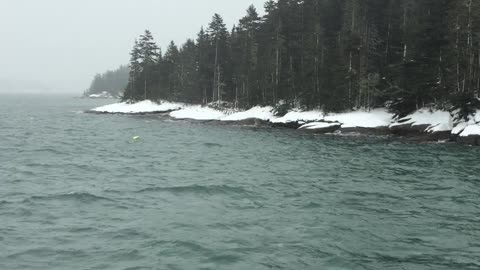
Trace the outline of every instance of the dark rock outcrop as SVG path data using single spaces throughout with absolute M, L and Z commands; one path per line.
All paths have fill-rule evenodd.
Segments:
M 279 123 L 271 123 L 271 126 L 277 128 L 282 128 L 297 129 L 306 124 L 305 122 L 291 121 L 293 122 Z
M 395 125 L 390 127 L 390 130 L 392 134 L 402 136 L 417 135 L 426 133 L 425 132 L 425 130 L 431 125 L 419 125 L 405 124 L 401 124 L 399 125 Z
M 468 136 L 458 136 L 456 137 L 456 141 L 461 144 L 465 145 L 480 146 L 480 135 L 472 135 Z
M 348 128 L 340 128 L 339 130 L 341 134 L 346 134 L 344 135 L 353 134 L 363 135 L 376 136 L 384 136 L 391 135 L 392 133 L 388 127 L 377 127 L 373 128 L 355 127 L 352 127 Z
M 247 118 L 249 119 L 245 119 L 236 121 L 215 121 L 214 120 L 215 124 L 221 125 L 225 125 L 244 126 L 265 127 L 267 127 L 271 126 L 271 122 L 256 118 Z

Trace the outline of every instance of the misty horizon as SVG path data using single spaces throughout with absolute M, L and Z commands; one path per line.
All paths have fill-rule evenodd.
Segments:
M 202 26 L 206 27 L 214 13 L 222 15 L 229 30 L 243 16 L 249 5 L 253 4 L 262 15 L 264 0 L 239 1 L 229 2 L 213 0 L 207 5 L 203 2 L 190 0 L 182 1 L 143 1 L 142 6 L 137 2 L 107 0 L 99 2 L 91 0 L 81 2 L 69 2 L 57 0 L 36 1 L 26 0 L 14 1 L 0 0 L 0 30 L 10 42 L 0 43 L 0 56 L 4 64 L 0 69 L 0 92 L 35 92 L 37 87 L 39 92 L 63 93 L 81 93 L 88 87 L 95 74 L 115 69 L 128 63 L 130 51 L 135 39 L 147 28 L 153 33 L 156 42 L 164 50 L 172 40 L 178 44 L 183 44 L 188 38 L 194 38 Z M 132 13 L 138 15 L 132 18 Z

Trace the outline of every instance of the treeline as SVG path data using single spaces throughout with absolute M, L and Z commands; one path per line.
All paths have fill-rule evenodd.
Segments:
M 456 107 L 467 113 L 479 103 L 477 99 L 480 87 L 480 1 L 464 0 L 272 0 L 265 3 L 265 14 L 261 18 L 253 6 L 249 7 L 246 14 L 233 29 L 227 29 L 220 15 L 216 14 L 206 29 L 201 28 L 196 40 L 188 40 L 180 47 L 172 42 L 163 54 L 156 45 L 150 32 L 146 31 L 136 43 L 131 53 L 129 82 L 124 95 L 124 100 L 165 99 L 207 104 L 216 101 L 227 101 L 241 107 L 248 107 L 259 104 L 277 104 L 281 99 L 292 105 L 301 105 L 307 108 L 321 108 L 327 111 L 336 111 L 387 106 L 399 115 L 403 115 L 421 107 L 434 104 L 446 108 Z
M 118 96 L 126 87 L 128 83 L 129 73 L 129 67 L 125 65 L 126 66 L 120 66 L 117 70 L 108 71 L 102 74 L 96 74 L 89 88 L 85 91 L 84 95 L 99 94 L 106 92 L 114 96 Z

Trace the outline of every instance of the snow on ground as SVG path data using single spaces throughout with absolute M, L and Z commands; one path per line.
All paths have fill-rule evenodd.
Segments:
M 255 118 L 258 119 L 266 121 L 270 120 L 274 118 L 274 116 L 272 112 L 273 111 L 273 107 L 262 107 L 258 106 L 250 109 L 246 111 L 238 112 L 232 114 L 222 118 L 221 121 L 238 121 Z
M 452 130 L 453 127 L 452 118 L 449 112 L 442 111 L 438 110 L 431 111 L 427 108 L 423 108 L 399 120 L 391 125 L 389 126 L 392 127 L 410 124 L 414 126 L 428 125 L 426 132 L 432 132 L 445 131 Z
M 88 95 L 89 98 L 113 98 L 113 96 L 109 93 L 105 91 L 101 92 L 103 93 L 93 94 Z
M 186 105 L 179 103 L 163 102 L 159 104 L 148 100 L 142 101 L 137 103 L 131 104 L 125 103 L 127 102 L 113 104 L 100 107 L 91 110 L 95 112 L 108 113 L 113 113 L 134 114 L 145 113 L 162 112 L 166 112 L 180 109 Z
M 281 123 L 302 122 L 310 122 L 322 120 L 324 117 L 324 115 L 322 111 L 313 110 L 315 111 L 292 111 L 288 113 L 284 116 L 279 118 L 272 118 L 271 121 L 273 123 Z
M 357 111 L 345 113 L 330 114 L 323 119 L 323 120 L 332 122 L 336 121 L 342 124 L 342 128 L 352 128 L 357 127 L 364 128 L 387 127 L 390 123 L 393 115 L 389 113 L 384 109 L 376 109 L 369 112 L 363 111 Z
M 320 121 L 333 122 L 338 122 L 342 124 L 342 128 L 350 128 L 354 127 L 371 128 L 388 126 L 390 123 L 393 115 L 389 113 L 384 109 L 376 109 L 369 112 L 363 111 L 356 111 L 345 113 L 334 113 L 326 115 L 322 112 L 317 110 L 311 111 L 293 111 L 280 118 L 273 118 L 270 122 L 277 123 L 302 122 L 316 122 Z
M 464 122 L 460 122 L 462 123 L 458 123 L 452 130 L 451 133 L 455 135 L 459 135 L 468 125 L 468 123 Z
M 303 125 L 298 129 L 305 129 L 309 130 L 322 129 L 332 127 L 341 125 L 339 124 L 341 123 L 337 123 L 319 122 L 314 122 Z
M 432 125 L 428 127 L 425 131 L 427 132 L 434 133 L 438 132 L 451 131 L 452 129 L 452 123 L 447 123 L 443 122 L 445 123 L 440 123 L 436 125 Z
M 343 128 L 349 128 L 358 127 L 369 128 L 384 127 L 389 125 L 393 115 L 389 113 L 384 109 L 376 109 L 368 112 L 362 111 L 357 111 L 345 113 L 334 113 L 326 115 L 320 110 L 304 111 L 294 110 L 281 117 L 275 117 L 272 112 L 273 107 L 254 107 L 246 111 L 235 112 L 229 111 L 221 111 L 208 107 L 197 105 L 190 105 L 181 103 L 165 102 L 157 103 L 150 101 L 144 101 L 133 104 L 123 103 L 118 103 L 96 108 L 92 110 L 94 112 L 135 114 L 161 112 L 170 112 L 170 116 L 177 119 L 208 120 L 233 121 L 239 121 L 254 118 L 276 123 L 303 122 L 308 123 L 299 129 L 320 129 L 335 126 L 340 124 Z M 459 135 L 464 137 L 472 135 L 480 135 L 480 110 L 468 123 L 462 122 L 453 127 L 451 115 L 447 112 L 441 111 L 434 111 L 432 112 L 428 109 L 420 109 L 414 113 L 390 125 L 390 127 L 407 124 L 414 126 L 423 125 L 429 125 L 425 132 L 435 132 L 452 130 L 452 134 Z
M 473 115 L 473 120 L 475 123 L 479 123 L 480 121 L 480 110 L 477 110 L 474 116 Z
M 199 105 L 191 105 L 193 106 L 188 106 L 183 108 L 179 110 L 174 111 L 170 113 L 170 116 L 177 119 L 182 119 L 203 120 L 219 120 L 227 116 L 228 115 L 224 112 L 220 111 L 207 107 L 203 107 Z
M 466 137 L 474 135 L 480 135 L 480 124 L 470 124 L 461 132 L 460 136 L 462 137 Z

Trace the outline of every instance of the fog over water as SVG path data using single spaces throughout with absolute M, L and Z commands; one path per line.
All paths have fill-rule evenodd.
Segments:
M 242 17 L 250 4 L 254 4 L 262 15 L 264 0 L 238 0 L 234 1 L 214 0 L 199 1 L 195 0 L 139 0 L 135 1 L 117 0 L 92 0 L 76 1 L 54 0 L 0 0 L 0 33 L 2 37 L 0 44 L 0 92 L 24 92 L 28 91 L 41 92 L 63 92 L 80 93 L 86 88 L 95 74 L 127 63 L 129 58 L 128 54 L 133 44 L 134 39 L 146 29 L 150 29 L 159 45 L 164 49 L 172 39 L 180 45 L 188 38 L 194 38 L 202 25 L 207 26 L 215 12 L 222 15 L 229 30 Z

